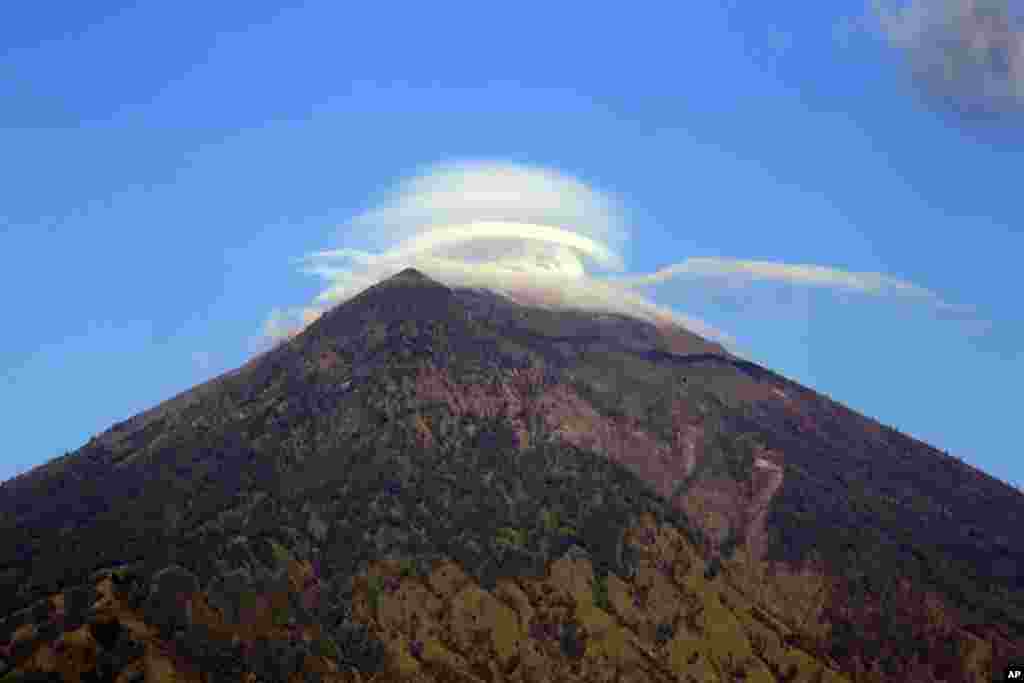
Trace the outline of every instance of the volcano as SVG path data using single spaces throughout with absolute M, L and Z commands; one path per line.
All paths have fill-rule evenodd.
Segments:
M 991 476 L 670 323 L 547 306 L 543 297 L 447 286 L 409 268 L 331 309 L 297 335 L 239 368 L 112 427 L 79 449 L 0 485 L 0 675 L 3 681 L 487 681 L 657 681 L 989 681 L 1024 656 L 1024 495 Z

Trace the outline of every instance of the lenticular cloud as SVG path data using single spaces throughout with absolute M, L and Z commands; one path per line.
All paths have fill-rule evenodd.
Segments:
M 338 242 L 357 245 L 311 253 L 300 260 L 304 272 L 323 278 L 327 287 L 310 306 L 286 311 L 275 309 L 265 325 L 264 334 L 274 340 L 293 335 L 323 311 L 404 268 L 414 267 L 449 286 L 487 288 L 520 300 L 553 307 L 624 313 L 655 321 L 682 325 L 704 336 L 727 343 L 732 339 L 701 321 L 651 302 L 627 285 L 616 283 L 612 276 L 626 272 L 621 252 L 628 235 L 620 202 L 571 177 L 549 170 L 503 163 L 473 162 L 436 166 L 399 185 L 381 205 L 356 217 L 338 231 Z
M 679 325 L 706 338 L 734 348 L 734 339 L 702 321 L 649 300 L 642 291 L 670 280 L 683 287 L 710 289 L 771 281 L 785 286 L 827 288 L 878 296 L 913 297 L 939 308 L 948 307 L 937 295 L 918 286 L 876 273 L 852 273 L 821 266 L 716 258 L 690 258 L 648 274 L 628 272 L 621 252 L 629 237 L 623 206 L 613 197 L 556 171 L 504 163 L 473 162 L 436 166 L 401 184 L 378 206 L 354 218 L 337 232 L 338 248 L 312 253 L 298 260 L 303 270 L 324 280 L 325 288 L 311 305 L 287 310 L 275 309 L 265 324 L 264 335 L 271 339 L 287 338 L 302 329 L 327 309 L 407 267 L 416 268 L 449 286 L 486 288 L 535 305 L 631 315 L 657 323 Z
M 421 175 L 402 183 L 382 205 L 353 219 L 338 235 L 343 243 L 371 243 L 367 251 L 348 248 L 314 253 L 304 258 L 306 271 L 323 277 L 330 286 L 317 300 L 321 304 L 343 300 L 403 267 L 413 266 L 451 286 L 482 286 L 509 293 L 533 286 L 547 289 L 587 281 L 593 271 L 620 272 L 625 268 L 619 251 L 627 236 L 618 202 L 570 177 L 547 170 L 506 164 L 476 162 L 433 167 Z

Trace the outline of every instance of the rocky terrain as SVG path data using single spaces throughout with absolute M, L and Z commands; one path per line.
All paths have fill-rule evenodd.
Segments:
M 133 681 L 987 681 L 1024 653 L 1024 495 L 969 466 L 679 328 L 617 316 L 549 310 L 480 290 L 453 290 L 408 269 L 335 308 L 291 340 L 236 370 L 109 429 L 78 450 L 0 485 L 0 681 Z

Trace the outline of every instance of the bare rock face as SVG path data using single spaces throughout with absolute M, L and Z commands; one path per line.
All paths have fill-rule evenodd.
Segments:
M 224 375 L 115 426 L 80 449 L 0 486 L 0 674 L 5 680 L 125 681 L 580 681 L 987 681 L 1008 662 L 1024 658 L 1024 551 L 1015 545 L 1024 497 L 974 469 L 677 327 L 588 312 L 555 310 L 545 301 L 449 287 L 408 269 L 330 311 L 293 339 Z

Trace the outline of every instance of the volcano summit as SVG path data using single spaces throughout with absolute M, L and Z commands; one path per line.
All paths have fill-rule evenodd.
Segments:
M 4 681 L 631 681 L 986 681 L 1024 654 L 1024 496 L 996 479 L 672 324 L 611 313 L 551 309 L 535 296 L 445 285 L 408 268 L 328 310 L 305 330 L 241 367 L 111 428 L 79 449 L 0 486 L 0 674 Z

